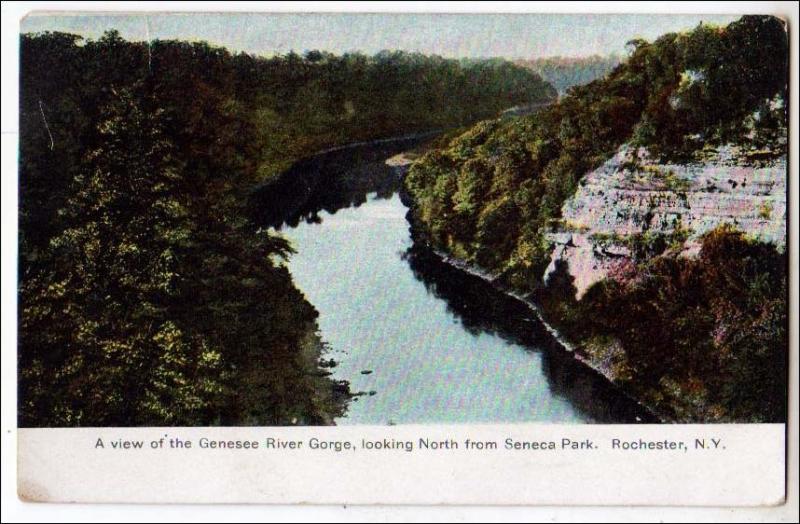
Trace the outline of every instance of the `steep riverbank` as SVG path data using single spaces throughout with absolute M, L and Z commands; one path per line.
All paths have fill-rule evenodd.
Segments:
M 318 312 L 319 335 L 328 347 L 322 361 L 331 379 L 348 383 L 353 394 L 346 413 L 334 420 L 336 424 L 463 423 L 485 422 L 626 423 L 658 421 L 651 414 L 560 348 L 524 303 L 500 292 L 484 279 L 446 264 L 411 238 L 407 208 L 400 199 L 401 172 L 385 159 L 422 145 L 405 136 L 398 140 L 359 145 L 321 154 L 298 165 L 285 182 L 288 197 L 280 217 L 261 224 L 276 227 L 296 251 L 286 264 L 294 282 Z M 254 205 L 268 206 L 254 195 Z
M 627 290 L 617 299 L 603 298 L 604 289 L 615 286 L 646 286 L 646 279 L 655 276 L 667 284 L 692 297 L 700 292 L 710 294 L 709 298 L 689 298 L 713 303 L 714 307 L 700 306 L 716 316 L 715 345 L 735 344 L 737 329 L 774 330 L 774 326 L 758 318 L 749 320 L 740 305 L 730 303 L 725 287 L 743 285 L 719 280 L 719 275 L 733 270 L 736 279 L 767 280 L 769 286 L 780 286 L 780 260 L 785 250 L 786 156 L 773 156 L 754 160 L 753 152 L 729 145 L 707 153 L 705 160 L 686 165 L 659 163 L 648 159 L 646 152 L 639 151 L 636 164 L 630 162 L 630 151 L 624 147 L 607 163 L 588 174 L 575 195 L 564 204 L 561 221 L 547 237 L 554 246 L 551 262 L 545 272 L 544 287 L 525 295 L 497 276 L 438 248 L 427 237 L 411 195 L 403 189 L 404 202 L 411 208 L 408 218 L 416 241 L 449 265 L 488 281 L 496 289 L 526 304 L 563 350 L 600 375 L 660 421 L 691 422 L 699 419 L 726 421 L 744 416 L 765 420 L 780 420 L 783 359 L 769 356 L 760 369 L 772 377 L 772 390 L 756 406 L 743 408 L 750 415 L 735 415 L 736 406 L 724 408 L 707 386 L 671 378 L 655 383 L 637 377 L 636 363 L 630 356 L 636 345 L 618 334 L 622 325 L 611 317 L 614 307 L 624 311 L 633 301 L 658 301 L 664 291 L 650 290 L 637 299 Z M 630 313 L 628 328 L 657 347 L 671 343 L 667 332 L 650 333 L 645 322 L 662 321 L 652 313 L 643 320 Z M 780 287 L 769 293 L 757 307 L 766 308 L 760 316 L 780 325 Z M 689 317 L 696 305 L 686 304 L 687 296 L 676 296 L 672 305 L 678 322 Z M 661 266 L 674 263 L 686 275 L 683 283 L 668 284 L 672 277 Z M 405 173 L 414 159 L 400 155 L 386 162 Z M 726 351 L 712 347 L 706 365 L 714 367 L 717 358 L 726 358 Z M 774 345 L 772 339 L 755 343 L 754 350 L 763 353 L 763 344 Z M 695 335 L 702 344 L 704 327 L 698 326 Z M 651 365 L 658 366 L 658 356 L 650 356 Z M 700 278 L 710 279 L 709 283 L 691 283 Z M 594 285 L 594 294 L 583 300 Z M 781 344 L 772 349 L 780 355 Z
M 756 151 L 728 145 L 707 152 L 702 159 L 684 164 L 653 161 L 644 150 L 632 151 L 625 146 L 604 165 L 586 175 L 576 193 L 562 205 L 561 220 L 547 236 L 554 246 L 537 298 L 546 319 L 569 334 L 580 355 L 613 382 L 623 385 L 656 410 L 679 422 L 781 421 L 785 411 L 786 332 L 785 328 L 786 156 L 772 151 Z
M 786 204 L 787 90 L 788 39 L 785 24 L 775 17 L 745 16 L 723 28 L 700 26 L 689 32 L 666 34 L 653 42 L 635 41 L 628 58 L 605 77 L 579 87 L 535 115 L 482 122 L 414 161 L 403 183 L 415 201 L 416 214 L 431 245 L 453 257 L 481 269 L 540 305 L 541 315 L 571 343 L 577 355 L 670 420 L 685 422 L 781 422 L 786 418 L 787 350 L 787 255 L 784 248 Z
M 408 191 L 403 187 L 400 191 L 402 201 L 409 209 L 406 217 L 409 223 L 411 235 L 417 249 L 422 250 L 453 268 L 483 280 L 493 288 L 495 292 L 503 294 L 525 306 L 546 331 L 547 336 L 541 338 L 550 351 L 566 354 L 577 363 L 606 380 L 610 386 L 640 408 L 642 412 L 636 420 L 650 422 L 670 422 L 671 420 L 667 413 L 660 412 L 656 407 L 643 402 L 632 393 L 617 383 L 604 366 L 593 360 L 584 356 L 556 329 L 544 318 L 540 306 L 530 297 L 524 295 L 505 284 L 496 276 L 435 248 L 426 238 L 424 226 L 417 217 L 415 203 Z M 392 166 L 402 177 L 413 162 L 413 158 L 403 154 L 399 154 L 387 160 L 386 164 Z

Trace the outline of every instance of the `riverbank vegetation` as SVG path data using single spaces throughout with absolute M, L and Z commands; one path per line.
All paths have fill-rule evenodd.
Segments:
M 345 143 L 459 125 L 494 115 L 508 106 L 553 98 L 555 90 L 529 71 L 501 61 L 459 61 L 401 53 L 331 55 L 318 52 L 261 58 L 199 43 L 173 41 L 127 42 L 113 31 L 94 41 L 59 32 L 21 36 L 19 275 L 19 422 L 21 426 L 240 425 L 325 424 L 344 411 L 348 387 L 332 380 L 320 363 L 323 343 L 316 334 L 316 311 L 294 284 L 281 261 L 292 253 L 286 240 L 251 223 L 245 195 L 256 184 L 274 177 L 304 154 Z
M 638 261 L 642 275 L 655 274 L 634 289 L 609 282 L 588 293 L 579 308 L 570 304 L 568 293 L 549 301 L 541 280 L 553 247 L 547 235 L 559 220 L 562 205 L 575 192 L 583 176 L 609 158 L 624 144 L 646 148 L 654 159 L 686 164 L 702 157 L 704 148 L 725 144 L 738 144 L 758 162 L 786 154 L 788 40 L 784 24 L 775 17 L 746 16 L 724 28 L 702 25 L 690 32 L 666 34 L 653 42 L 631 40 L 629 57 L 602 79 L 572 89 L 555 104 L 529 117 L 481 122 L 439 149 L 428 153 L 412 166 L 405 181 L 430 244 L 497 276 L 505 284 L 522 293 L 543 294 L 549 319 L 566 326 L 564 335 L 583 345 L 590 337 L 622 338 L 628 368 L 622 375 L 663 392 L 668 389 L 706 391 L 709 410 L 691 405 L 675 417 L 696 420 L 780 420 L 784 413 L 786 344 L 785 323 L 785 298 L 781 290 L 786 277 L 785 255 L 773 246 L 744 240 L 734 234 L 710 237 L 699 261 L 689 262 L 670 255 Z M 743 322 L 715 316 L 723 311 L 742 316 Z M 700 287 L 693 296 L 686 287 L 687 278 Z M 748 270 L 734 265 L 747 252 Z M 588 332 L 577 327 L 586 319 Z M 714 270 L 711 259 L 724 265 Z M 716 273 L 728 267 L 732 274 Z M 613 325 L 625 319 L 624 328 Z
M 683 257 L 672 251 L 648 259 L 643 263 L 622 265 L 612 276 L 591 287 L 579 301 L 575 299 L 576 291 L 570 276 L 561 270 L 551 276 L 550 285 L 537 294 L 538 301 L 554 326 L 579 344 L 579 352 L 592 362 L 601 363 L 606 374 L 670 419 L 685 422 L 699 421 L 780 422 L 786 418 L 787 285 L 786 257 L 772 245 L 755 241 L 729 226 L 722 226 L 704 236 L 698 257 Z

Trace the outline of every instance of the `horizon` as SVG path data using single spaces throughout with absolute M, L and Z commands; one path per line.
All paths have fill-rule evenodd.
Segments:
M 86 39 L 96 40 L 109 30 L 115 30 L 127 41 L 178 40 L 200 42 L 258 56 L 284 55 L 293 52 L 301 54 L 314 50 L 339 54 L 358 52 L 371 55 L 387 50 L 426 54 L 458 59 L 477 59 L 500 58 L 511 60 L 561 57 L 569 59 L 615 55 L 625 56 L 625 43 L 639 37 L 651 41 L 666 33 L 688 31 L 700 24 L 726 25 L 742 15 L 586 14 L 536 14 L 530 13 L 498 14 L 338 13 L 208 13 L 40 14 L 33 12 L 20 21 L 20 34 L 54 31 L 76 34 Z M 570 39 L 561 38 L 569 33 Z

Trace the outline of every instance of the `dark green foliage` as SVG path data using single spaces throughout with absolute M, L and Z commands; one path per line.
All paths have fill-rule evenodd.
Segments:
M 632 376 L 628 379 L 633 389 L 678 420 L 777 422 L 785 420 L 786 380 L 786 256 L 770 245 L 748 240 L 739 232 L 721 227 L 705 236 L 698 258 L 677 257 L 674 253 L 660 256 L 618 278 L 605 280 L 589 289 L 583 298 L 576 302 L 569 290 L 560 292 L 556 281 L 541 302 L 561 328 L 576 340 L 588 340 L 594 337 L 613 337 L 621 342 Z
M 438 151 L 431 152 L 412 167 L 406 183 L 431 240 L 438 247 L 446 249 L 497 274 L 518 287 L 532 291 L 538 284 L 535 268 L 542 268 L 550 254 L 542 235 L 558 216 L 565 200 L 574 193 L 582 176 L 606 160 L 625 142 L 647 147 L 654 155 L 672 159 L 687 158 L 704 145 L 733 142 L 766 149 L 765 154 L 775 156 L 785 152 L 788 41 L 782 23 L 774 17 L 745 17 L 724 29 L 702 25 L 688 34 L 667 34 L 652 43 L 632 40 L 630 57 L 601 80 L 572 88 L 567 96 L 537 114 L 520 118 L 480 123 Z M 481 200 L 474 199 L 474 188 L 484 191 Z M 497 234 L 498 219 L 505 220 L 502 234 Z
M 295 287 L 282 262 L 291 248 L 280 236 L 258 229 L 248 220 L 247 193 L 257 183 L 275 175 L 302 155 L 342 143 L 467 123 L 496 114 L 509 105 L 553 96 L 552 88 L 526 70 L 501 62 L 467 63 L 400 53 L 334 56 L 317 52 L 264 59 L 209 46 L 175 41 L 127 42 L 111 31 L 95 42 L 56 32 L 21 37 L 19 410 L 21 426 L 164 425 L 329 423 L 343 411 L 348 387 L 330 380 L 318 364 L 323 345 L 316 334 L 316 312 Z
M 662 77 L 656 85 L 658 96 L 650 101 L 636 140 L 658 153 L 675 156 L 686 155 L 708 143 L 747 142 L 763 147 L 785 133 L 788 67 L 788 41 L 783 23 L 775 17 L 746 16 L 722 29 L 702 25 L 687 35 L 668 35 L 651 44 L 642 44 L 636 51 L 645 50 L 650 57 L 645 73 L 652 77 Z M 785 144 L 773 144 L 779 153 L 785 151 Z
M 260 159 L 262 177 L 269 177 L 285 169 L 295 160 L 323 148 L 346 143 L 434 129 L 450 128 L 494 116 L 510 106 L 552 99 L 556 96 L 555 90 L 530 71 L 501 60 L 460 61 L 397 51 L 384 51 L 372 57 L 350 52 L 341 56 L 318 52 L 308 53 L 306 59 L 294 54 L 270 59 L 257 59 L 248 55 L 237 55 L 232 59 L 237 72 L 237 91 L 241 100 L 255 104 L 258 113 L 253 117 L 263 138 Z
M 35 151 L 23 133 L 21 217 L 51 221 L 23 223 L 20 244 L 20 425 L 27 426 L 247 424 L 325 423 L 342 410 L 333 385 L 315 376 L 321 343 L 314 336 L 315 311 L 292 285 L 286 270 L 276 265 L 271 257 L 288 255 L 288 245 L 279 238 L 251 230 L 236 217 L 240 214 L 230 195 L 245 172 L 239 164 L 212 157 L 193 141 L 201 134 L 180 137 L 170 128 L 178 118 L 158 96 L 151 81 L 132 81 L 102 88 L 87 120 L 94 121 L 74 140 L 78 159 L 61 151 L 59 142 Z M 229 115 L 207 112 L 203 124 L 222 130 Z M 39 187 L 55 173 L 68 178 L 67 165 L 76 173 L 58 187 Z M 218 134 L 217 148 L 235 148 L 232 135 Z M 36 194 L 60 206 L 45 215 Z M 30 166 L 45 162 L 49 170 L 40 180 Z M 63 155 L 69 164 L 61 167 L 48 162 L 50 155 Z M 23 78 L 23 93 L 30 93 L 37 84 L 32 78 Z M 50 128 L 59 129 L 59 119 L 49 118 Z
M 578 304 L 568 273 L 562 267 L 543 290 L 541 278 L 553 250 L 545 235 L 559 222 L 561 206 L 575 191 L 584 175 L 614 154 L 623 143 L 646 147 L 653 156 L 672 161 L 692 161 L 706 145 L 737 144 L 755 161 L 786 155 L 788 38 L 783 22 L 771 16 L 746 16 L 724 28 L 701 26 L 686 34 L 666 34 L 652 43 L 632 40 L 630 57 L 601 80 L 573 88 L 555 104 L 528 117 L 479 123 L 440 149 L 430 152 L 411 167 L 405 182 L 426 238 L 434 246 L 493 273 L 514 290 L 535 293 L 547 315 L 574 343 L 609 347 L 608 340 L 622 341 L 616 356 L 619 377 L 628 377 L 642 398 L 682 420 L 782 420 L 784 416 L 786 335 L 785 256 L 772 246 L 746 240 L 732 233 L 710 235 L 699 260 L 676 259 L 670 245 L 685 240 L 680 231 L 675 239 L 643 233 L 628 240 L 640 275 L 629 286 L 613 277 L 593 287 Z

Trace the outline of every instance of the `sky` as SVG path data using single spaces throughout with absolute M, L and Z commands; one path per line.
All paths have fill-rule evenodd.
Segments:
M 651 41 L 666 32 L 688 30 L 702 22 L 723 25 L 737 19 L 740 15 L 550 14 L 366 14 L 341 13 L 309 14 L 202 13 L 140 14 L 71 15 L 65 14 L 30 15 L 21 22 L 21 32 L 64 31 L 95 39 L 110 29 L 116 29 L 128 40 L 166 39 L 203 40 L 238 51 L 267 56 L 294 51 L 300 53 L 314 49 L 337 53 L 360 51 L 370 55 L 385 49 L 410 51 L 456 58 L 502 57 L 509 58 L 532 58 L 548 56 L 576 56 L 624 54 L 626 41 L 640 37 Z

